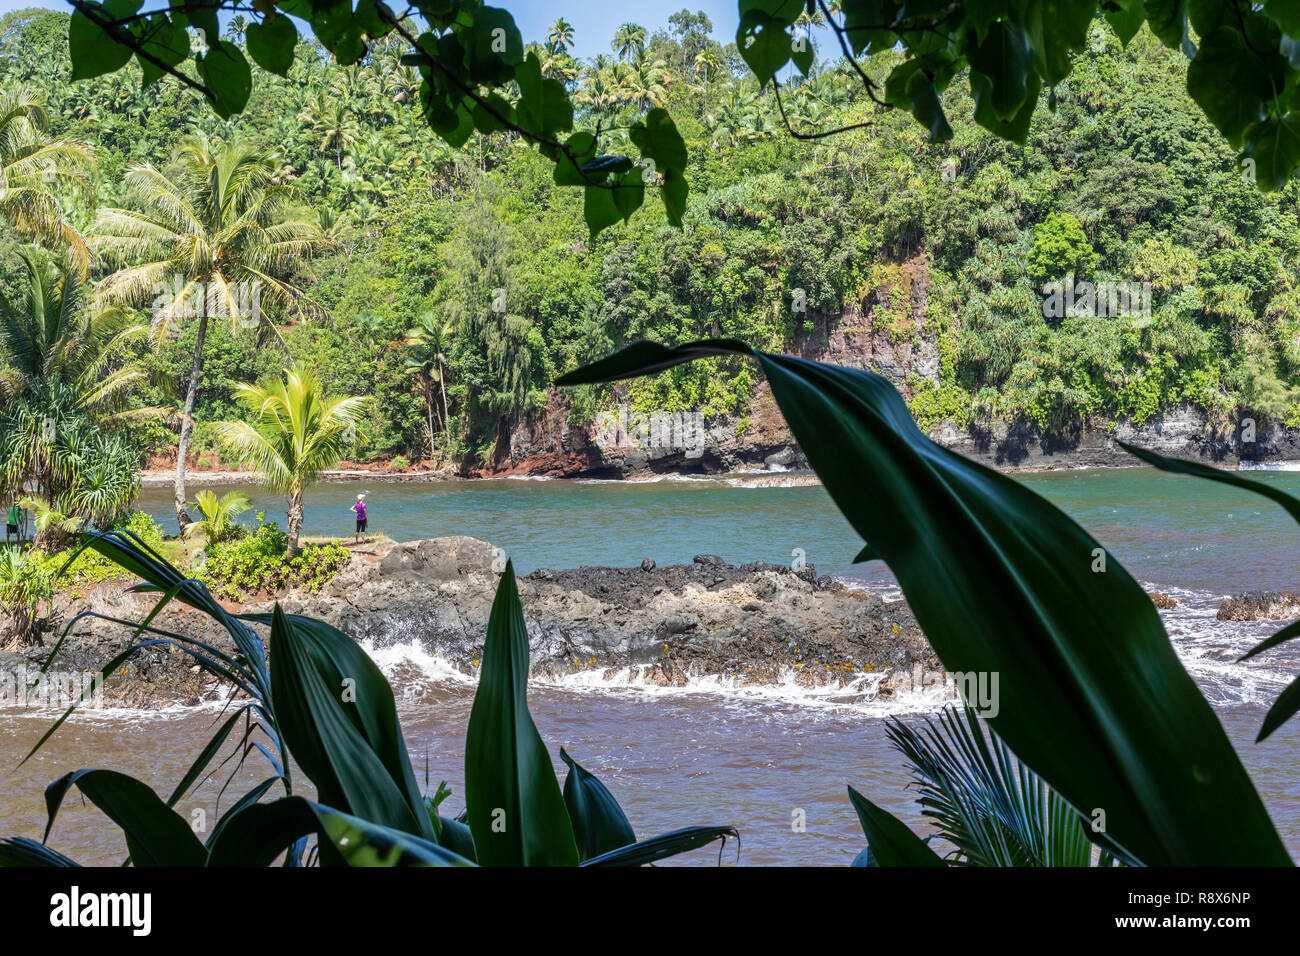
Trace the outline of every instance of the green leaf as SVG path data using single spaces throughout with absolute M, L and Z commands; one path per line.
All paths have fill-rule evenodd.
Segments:
M 1116 8 L 1102 11 L 1104 16 L 1122 43 L 1126 47 L 1141 28 L 1146 18 L 1146 13 L 1143 0 L 1116 0 Z
M 1290 683 L 1278 697 L 1266 715 L 1256 739 L 1257 743 L 1262 741 L 1300 710 L 1300 676 Z
M 1300 161 L 1300 114 L 1289 112 L 1280 119 L 1269 119 L 1250 128 L 1246 135 L 1246 147 L 1242 154 L 1243 159 L 1251 159 L 1254 163 L 1255 180 L 1261 189 L 1269 191 L 1280 189 L 1288 183 Z
M 1169 458 L 1121 441 L 1119 443 L 1125 450 L 1161 470 L 1169 473 L 1195 476 L 1250 491 L 1267 498 L 1280 505 L 1294 521 L 1300 524 L 1300 500 L 1271 485 L 1230 472 L 1191 461 Z M 1286 688 L 1271 707 L 1255 741 L 1262 741 L 1300 709 L 1300 678 Z M 1300 633 L 1300 620 L 1279 631 L 1244 655 L 1240 660 L 1245 660 L 1295 637 Z
M 1023 26 L 1032 50 L 1032 61 L 1035 72 L 1050 86 L 1058 85 L 1071 71 L 1070 51 L 1084 47 L 1096 10 L 1095 3 L 1076 0 L 1027 0 L 1023 8 Z
M 25 838 L 0 838 L 0 867 L 80 867 L 78 863 L 38 842 Z
M 309 618 L 285 615 L 277 604 L 271 617 L 272 694 L 282 736 L 293 757 L 316 786 L 323 803 L 391 828 L 433 839 L 433 832 L 411 768 L 390 685 L 372 661 L 352 639 L 326 624 Z M 254 618 L 266 622 L 267 614 Z
M 321 859 L 322 865 L 376 866 L 465 866 L 473 863 L 436 843 L 353 816 L 321 804 L 292 796 L 264 804 L 253 804 L 232 815 L 212 844 L 206 865 L 216 867 L 265 867 L 302 837 L 316 833 L 322 845 Z
M 632 827 L 617 801 L 606 787 L 593 775 L 575 761 L 561 747 L 560 756 L 569 769 L 563 788 L 564 801 L 571 820 L 581 859 L 586 860 L 636 842 Z
M 1187 22 L 1187 7 L 1186 0 L 1145 0 L 1144 7 L 1148 24 L 1152 32 L 1168 47 L 1172 49 L 1185 48 L 1188 41 Z
M 184 819 L 169 807 L 144 783 L 124 774 L 107 770 L 85 769 L 68 773 L 47 787 L 45 796 L 48 818 L 44 839 L 48 840 L 49 834 L 68 790 L 75 786 L 123 831 L 133 865 L 141 867 L 202 866 L 206 856 L 206 850 Z
M 136 54 L 142 76 L 142 88 L 147 87 L 165 74 L 164 70 L 150 59 L 145 54 L 173 68 L 188 58 L 190 50 L 188 37 L 184 29 L 174 25 L 166 15 L 160 14 L 150 18 L 145 27 L 141 48 Z
M 628 221 L 638 208 L 643 204 L 645 192 L 644 171 L 640 166 L 634 165 L 620 176 L 616 177 L 612 192 L 615 205 L 624 221 Z M 676 225 L 680 225 L 680 212 L 678 212 Z M 684 207 L 684 201 L 680 204 Z
M 249 54 L 264 70 L 286 77 L 294 59 L 297 38 L 297 30 L 291 18 L 278 13 L 273 13 L 261 22 L 251 22 L 246 29 L 246 45 Z
M 884 379 L 870 372 L 753 351 L 743 344 L 724 340 L 692 343 L 675 349 L 644 341 L 557 380 L 561 385 L 603 382 L 664 369 L 695 358 L 726 353 L 755 354 L 791 431 L 838 507 L 893 571 L 923 632 L 948 672 L 998 676 L 998 711 L 986 719 L 1001 739 L 1071 805 L 1089 817 L 1098 807 L 1106 811 L 1108 830 L 1089 838 L 1147 865 L 1286 865 L 1290 859 L 1214 712 L 1178 660 L 1156 610 L 1140 585 L 1111 556 L 1100 574 L 1092 570 L 1103 551 L 1094 539 L 1061 511 L 1017 481 L 934 444 L 919 431 L 899 393 Z
M 908 77 L 906 84 L 906 95 L 913 116 L 930 131 L 931 142 L 940 142 L 950 140 L 953 134 L 945 115 L 934 83 L 924 72 L 917 70 Z M 972 83 L 979 74 L 971 73 Z
M 73 81 L 90 78 L 114 72 L 126 65 L 134 52 L 130 47 L 119 43 L 82 9 L 76 9 L 69 18 L 69 52 L 72 63 L 71 77 Z M 132 15 L 139 9 L 141 0 L 111 0 L 107 3 L 88 2 L 84 6 L 101 20 L 108 21 Z
M 1292 0 L 1264 0 L 1264 11 L 1277 22 L 1283 33 L 1289 36 L 1300 38 L 1300 5 L 1295 4 Z
M 203 83 L 212 94 L 214 111 L 222 118 L 228 118 L 242 111 L 248 100 L 252 87 L 251 70 L 242 52 L 229 41 L 219 40 L 212 43 L 207 53 L 198 58 L 198 71 Z
M 1041 89 L 1037 76 L 1030 73 L 1031 82 L 1026 99 L 1015 116 L 1005 121 L 999 116 L 993 104 L 992 88 L 989 80 L 980 73 L 972 72 L 970 76 L 970 84 L 975 103 L 974 118 L 980 125 L 1004 139 L 1023 144 L 1026 140 Z
M 478 83 L 492 86 L 504 84 L 515 76 L 515 66 L 523 60 L 523 41 L 512 15 L 504 9 L 485 6 L 474 12 L 474 25 L 459 32 L 466 47 L 468 72 L 471 79 Z
M 1028 94 L 1027 78 L 1031 77 L 1029 44 L 1024 33 L 1015 23 L 1000 21 L 991 25 L 985 39 L 967 48 L 967 57 L 973 69 L 987 77 L 991 87 L 990 101 L 996 115 L 1003 120 L 1011 120 L 1017 115 Z
M 633 844 L 616 849 L 584 861 L 581 865 L 585 867 L 637 867 L 651 864 L 660 860 L 702 847 L 721 839 L 724 846 L 728 838 L 739 839 L 739 833 L 732 827 L 701 826 L 679 829 Z
M 574 833 L 549 757 L 528 711 L 526 689 L 529 664 L 528 636 L 516 587 L 512 563 L 507 562 L 492 607 L 484 648 L 479 683 L 470 716 L 466 740 L 465 790 L 469 821 L 479 865 L 504 866 L 577 865 L 579 856 Z
M 656 172 L 663 175 L 671 170 L 684 171 L 687 164 L 687 152 L 685 143 L 666 109 L 656 108 L 649 111 L 643 120 L 633 125 L 629 131 L 629 137 L 644 156 L 653 160 Z
M 584 217 L 589 229 L 590 238 L 594 239 L 603 229 L 620 221 L 623 217 L 621 211 L 615 201 L 613 189 L 604 186 L 591 185 L 584 188 Z
M 578 162 L 578 166 L 563 152 L 557 156 L 554 177 L 555 185 L 584 186 L 589 183 L 579 168 L 595 158 L 595 135 L 589 132 L 579 132 L 570 137 L 565 143 L 569 152 Z
M 787 31 L 791 26 L 793 17 L 777 16 L 758 6 L 754 6 L 742 13 L 736 32 L 736 46 L 743 58 L 757 78 L 760 86 L 766 85 L 792 57 L 794 40 Z M 795 4 L 795 15 L 799 11 Z M 808 50 L 809 58 L 812 51 Z
M 1202 38 L 1200 47 L 1187 69 L 1187 91 L 1233 147 L 1241 148 L 1246 128 L 1264 119 L 1264 103 L 1272 99 L 1274 88 L 1281 89 L 1285 73 L 1285 61 L 1277 54 L 1260 57 L 1248 50 L 1240 30 L 1225 26 Z
M 870 852 L 876 866 L 906 866 L 941 867 L 946 866 L 945 862 L 903 823 L 868 800 L 850 786 L 847 792 L 868 840 Z

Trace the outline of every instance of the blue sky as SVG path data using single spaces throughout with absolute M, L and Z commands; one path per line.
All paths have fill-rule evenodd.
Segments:
M 575 55 L 583 58 L 610 52 L 610 42 L 619 25 L 630 20 L 646 27 L 650 33 L 667 28 L 668 17 L 679 10 L 704 11 L 713 22 L 713 37 L 723 44 L 734 39 L 738 21 L 736 0 L 642 0 L 634 5 L 616 0 L 496 0 L 495 4 L 511 11 L 520 27 L 525 40 L 542 40 L 549 26 L 557 17 L 562 16 L 575 27 Z M 68 11 L 72 8 L 60 0 L 0 0 L 0 14 L 37 6 Z M 146 0 L 150 7 L 160 5 L 154 0 Z

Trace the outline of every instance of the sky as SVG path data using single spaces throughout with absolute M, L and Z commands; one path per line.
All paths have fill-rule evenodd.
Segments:
M 714 25 L 713 38 L 724 44 L 734 40 L 738 20 L 736 0 L 640 0 L 634 3 L 617 0 L 497 0 L 492 4 L 509 10 L 515 18 L 525 41 L 542 41 L 551 23 L 561 15 L 573 25 L 575 33 L 574 55 L 583 58 L 610 52 L 610 43 L 617 28 L 624 22 L 634 22 L 646 27 L 648 33 L 667 28 L 669 16 L 685 8 L 706 13 Z M 21 9 L 42 7 L 70 12 L 71 7 L 61 0 L 0 0 L 0 15 Z M 146 9 L 162 5 L 156 0 L 146 0 Z

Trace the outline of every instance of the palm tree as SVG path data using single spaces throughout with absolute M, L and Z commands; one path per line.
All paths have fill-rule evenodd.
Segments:
M 448 410 L 445 383 L 445 367 L 449 342 L 456 329 L 453 322 L 442 322 L 433 311 L 422 312 L 417 325 L 407 331 L 407 344 L 420 350 L 415 356 L 406 358 L 407 373 L 418 376 L 428 419 L 430 456 L 433 458 L 435 437 L 434 416 L 437 411 L 440 430 L 446 435 Z M 441 406 L 435 399 L 434 388 L 436 384 L 441 394 Z
M 722 67 L 722 62 L 717 50 L 712 47 L 707 47 L 696 55 L 694 63 L 695 71 L 703 74 L 704 85 L 707 90 L 711 75 L 716 77 Z
M 945 860 L 951 865 L 978 866 L 1114 866 L 1115 858 L 1089 841 L 1086 830 L 1091 823 L 1012 753 L 1003 741 L 986 728 L 976 712 L 968 707 L 949 706 L 940 713 L 937 724 L 926 717 L 920 729 L 891 718 L 885 729 L 893 745 L 909 762 L 923 817 L 937 831 L 927 841 L 937 840 L 954 847 Z M 862 817 L 864 799 L 850 787 L 851 800 Z M 853 865 L 872 865 L 870 847 Z
M 31 391 L 40 381 L 57 378 L 69 385 L 76 395 L 76 406 L 103 420 L 104 413 L 117 410 L 129 387 L 146 376 L 140 362 L 122 360 L 127 345 L 148 335 L 148 325 L 134 322 L 130 314 L 121 308 L 87 303 L 86 288 L 76 273 L 41 262 L 35 254 L 19 250 L 27 272 L 26 297 L 21 302 L 0 304 L 0 359 L 5 367 L 0 373 L 0 394 L 15 395 Z
M 565 51 L 572 45 L 574 38 L 574 27 L 560 16 L 552 25 L 546 34 L 545 41 L 547 50 L 552 53 L 559 53 Z
M 626 60 L 635 56 L 639 56 L 644 50 L 646 41 L 646 31 L 644 27 L 633 23 L 624 23 L 618 28 L 610 46 L 621 60 Z
M 204 535 L 209 546 L 226 540 L 238 534 L 239 528 L 234 519 L 252 506 L 247 496 L 237 490 L 229 492 L 218 499 L 214 492 L 205 490 L 196 495 L 196 505 L 203 517 L 202 521 L 193 522 L 184 529 L 187 536 L 199 533 Z
M 0 211 L 22 235 L 63 253 L 80 274 L 86 274 L 91 256 L 86 240 L 66 219 L 56 196 L 56 190 L 71 189 L 87 195 L 92 194 L 94 159 L 86 148 L 68 141 L 47 137 L 48 117 L 39 95 L 27 88 L 0 92 Z
M 253 422 L 219 422 L 216 427 L 217 437 L 237 460 L 252 467 L 268 486 L 287 495 L 288 541 L 285 558 L 294 558 L 299 552 L 298 540 L 304 517 L 304 495 L 307 487 L 340 461 L 356 435 L 356 423 L 367 399 L 359 397 L 326 396 L 316 375 L 300 364 L 286 370 L 284 382 L 276 380 L 264 385 L 236 385 L 235 396 L 253 414 Z
M 274 181 L 277 157 L 236 141 L 212 149 L 201 137 L 184 140 L 167 174 L 148 164 L 133 166 L 125 178 L 139 202 L 140 210 L 112 208 L 101 211 L 91 235 L 91 245 L 109 261 L 124 267 L 105 278 L 100 290 L 106 301 L 139 303 L 154 295 L 155 333 L 164 335 L 197 306 L 199 325 L 181 423 L 174 502 L 179 528 L 190 524 L 185 491 L 186 465 L 194 404 L 202 371 L 203 347 L 210 313 L 226 313 L 233 324 L 257 324 L 273 332 L 287 355 L 289 351 L 256 300 L 264 294 L 301 317 L 320 310 L 302 289 L 276 276 L 334 244 L 322 232 L 318 221 L 293 202 L 290 188 Z

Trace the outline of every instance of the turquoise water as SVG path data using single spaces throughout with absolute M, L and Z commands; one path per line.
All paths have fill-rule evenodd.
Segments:
M 348 535 L 353 528 L 350 506 L 358 492 L 366 491 L 371 532 L 406 540 L 464 533 L 504 548 L 521 571 L 589 565 L 629 566 L 651 556 L 659 563 L 689 562 L 696 553 L 718 553 L 733 564 L 760 560 L 789 563 L 798 548 L 820 572 L 883 580 L 887 575 L 878 564 L 855 568 L 850 563 L 862 543 L 821 487 L 749 487 L 727 481 L 688 479 L 651 482 L 608 482 L 501 480 L 465 482 L 326 482 L 312 488 L 307 499 L 305 534 Z M 1064 509 L 1094 535 L 1140 579 L 1159 587 L 1179 587 L 1220 592 L 1299 585 L 1300 531 L 1278 506 L 1256 495 L 1207 481 L 1136 468 L 1027 474 L 1016 478 Z M 169 487 L 143 489 L 139 503 L 172 532 L 175 528 Z M 284 522 L 283 500 L 251 486 L 244 489 L 269 518 Z M 1256 472 L 1252 477 L 1300 496 L 1300 472 Z M 206 486 L 194 481 L 192 494 Z

